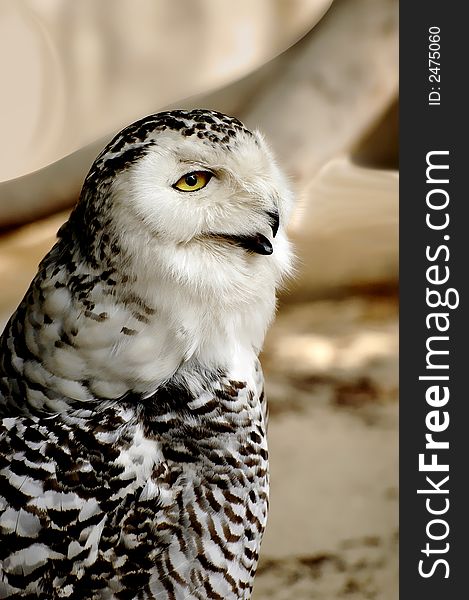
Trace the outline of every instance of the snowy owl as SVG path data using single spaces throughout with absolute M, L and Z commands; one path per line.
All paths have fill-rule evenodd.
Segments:
M 235 119 L 212 110 L 158 112 L 123 129 L 96 159 L 86 179 L 78 204 L 58 233 L 58 241 L 43 261 L 25 296 L 0 339 L 0 598 L 90 599 L 212 599 L 229 600 L 250 598 L 268 506 L 268 463 L 263 375 L 257 356 L 274 313 L 276 289 L 290 268 L 291 252 L 285 229 L 293 197 L 262 136 Z

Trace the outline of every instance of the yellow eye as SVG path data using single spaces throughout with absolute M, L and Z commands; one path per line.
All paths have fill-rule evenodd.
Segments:
M 188 192 L 196 191 L 206 186 L 210 180 L 212 176 L 211 172 L 203 171 L 196 171 L 187 174 L 180 178 L 173 186 L 175 188 L 181 191 Z

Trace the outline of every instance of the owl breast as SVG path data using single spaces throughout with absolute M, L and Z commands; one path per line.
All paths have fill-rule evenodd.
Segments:
M 2 543 L 0 597 L 13 598 L 42 592 L 44 598 L 97 599 L 153 599 L 214 598 L 232 600 L 250 598 L 262 536 L 267 518 L 268 490 L 268 463 L 262 393 L 245 382 L 235 381 L 217 373 L 210 376 L 203 373 L 198 394 L 182 381 L 170 382 L 149 398 L 127 397 L 117 407 L 109 406 L 96 414 L 79 412 L 55 418 L 8 418 L 3 421 L 0 443 L 11 450 L 1 470 L 0 536 Z
M 153 414 L 147 423 L 147 436 L 158 436 L 162 457 L 155 485 L 163 509 L 157 516 L 157 529 L 168 533 L 168 547 L 159 563 L 158 574 L 150 579 L 150 591 L 157 597 L 183 597 L 206 598 L 241 599 L 250 598 L 260 545 L 267 518 L 268 498 L 268 460 L 264 418 L 261 394 L 241 382 L 224 379 L 213 391 L 186 403 L 193 418 L 188 422 L 185 415 Z

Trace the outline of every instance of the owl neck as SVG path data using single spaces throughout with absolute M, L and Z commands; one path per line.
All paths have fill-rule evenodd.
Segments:
M 247 381 L 254 377 L 253 368 L 275 300 L 259 299 L 259 307 L 223 302 L 223 297 L 192 293 L 176 279 L 164 278 L 140 281 L 134 273 L 124 274 L 123 270 L 97 270 L 60 241 L 45 259 L 23 302 L 5 330 L 3 338 L 4 365 L 0 368 L 3 380 L 18 402 L 24 401 L 25 389 L 28 404 L 36 409 L 60 412 L 72 406 L 124 397 L 130 392 L 146 395 L 153 393 L 181 369 L 185 372 L 220 369 L 236 380 Z M 19 390 L 16 381 L 24 382 L 27 386 Z
M 241 248 L 230 246 L 213 248 L 195 239 L 182 245 L 142 236 L 135 243 L 136 249 L 130 262 L 136 275 L 133 290 L 147 303 L 164 313 L 166 321 L 179 332 L 179 339 L 184 341 L 187 356 L 197 356 L 202 362 L 213 364 L 219 361 L 228 362 L 237 352 L 258 354 L 262 346 L 266 330 L 274 315 L 276 302 L 276 285 L 281 276 L 281 268 L 275 258 L 250 254 Z

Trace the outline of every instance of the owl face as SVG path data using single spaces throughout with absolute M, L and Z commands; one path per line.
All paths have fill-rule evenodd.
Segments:
M 257 274 L 275 285 L 289 268 L 290 252 L 285 230 L 292 203 L 292 195 L 263 138 L 258 132 L 250 132 L 237 120 L 212 111 L 195 110 L 161 113 L 140 121 L 121 132 L 97 159 L 88 179 L 88 187 L 95 179 L 101 183 L 109 179 L 110 211 L 113 231 L 118 237 L 118 243 L 133 263 L 134 268 L 151 277 L 156 267 L 180 279 L 205 284 L 214 291 L 213 282 L 220 282 L 225 289 L 231 282 L 241 288 L 241 279 Z
M 279 229 L 284 229 L 289 209 L 290 195 L 268 149 L 260 135 L 239 133 L 229 147 L 197 139 L 185 138 L 174 132 L 162 133 L 156 145 L 128 172 L 125 186 L 130 193 L 118 195 L 126 204 L 125 208 L 153 235 L 165 239 L 167 243 L 192 245 L 201 243 L 233 249 L 236 245 L 248 252 L 268 255 L 274 251 L 275 239 Z

